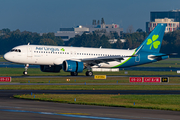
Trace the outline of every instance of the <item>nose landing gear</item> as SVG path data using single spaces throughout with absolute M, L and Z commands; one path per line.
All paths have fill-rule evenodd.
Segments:
M 24 70 L 23 74 L 26 75 L 28 74 L 27 70 L 29 66 L 29 64 L 25 64 L 25 72 Z

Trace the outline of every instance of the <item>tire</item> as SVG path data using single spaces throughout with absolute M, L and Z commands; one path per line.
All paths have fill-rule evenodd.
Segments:
M 86 76 L 93 76 L 93 72 L 91 71 L 87 71 L 86 74 Z
M 23 74 L 26 75 L 28 74 L 27 71 L 24 71 Z

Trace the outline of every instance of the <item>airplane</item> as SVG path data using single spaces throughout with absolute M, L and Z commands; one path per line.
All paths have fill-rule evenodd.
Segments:
M 159 53 L 164 34 L 165 29 L 167 25 L 163 23 L 159 23 L 155 28 L 148 36 L 139 47 L 136 48 L 131 50 L 120 49 L 116 49 L 94 48 L 76 47 L 58 46 L 36 45 L 22 45 L 12 48 L 12 50 L 8 52 L 3 56 L 6 60 L 14 63 L 25 64 L 25 70 L 22 74 L 27 75 L 27 71 L 29 64 L 36 65 L 40 65 L 40 70 L 43 72 L 58 72 L 62 69 L 66 72 L 70 72 L 72 76 L 76 76 L 85 69 L 87 69 L 86 76 L 92 76 L 93 74 L 94 73 L 90 70 L 94 67 L 105 68 L 122 68 L 140 65 L 154 62 L 162 60 L 169 58 L 169 54 L 167 54 Z

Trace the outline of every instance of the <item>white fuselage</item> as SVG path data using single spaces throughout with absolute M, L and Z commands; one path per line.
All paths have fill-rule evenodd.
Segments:
M 122 56 L 133 55 L 133 54 L 135 51 L 135 49 L 131 50 L 125 50 L 113 49 L 97 48 L 93 48 L 75 47 L 55 46 L 34 45 L 33 45 L 21 45 L 23 46 L 18 46 L 14 48 L 9 52 L 4 55 L 4 58 L 9 61 L 11 62 L 23 64 L 45 65 L 61 65 L 64 60 L 74 60 L 76 61 L 88 58 L 93 58 L 109 56 Z M 102 67 L 112 67 L 117 65 L 120 64 L 127 59 L 129 58 L 127 57 L 123 59 L 125 60 L 119 61 L 113 61 L 108 63 L 101 63 L 97 66 Z

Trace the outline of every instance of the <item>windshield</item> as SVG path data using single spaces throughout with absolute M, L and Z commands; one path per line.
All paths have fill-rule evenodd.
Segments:
M 9 52 L 21 52 L 21 50 L 19 49 L 13 49 Z

